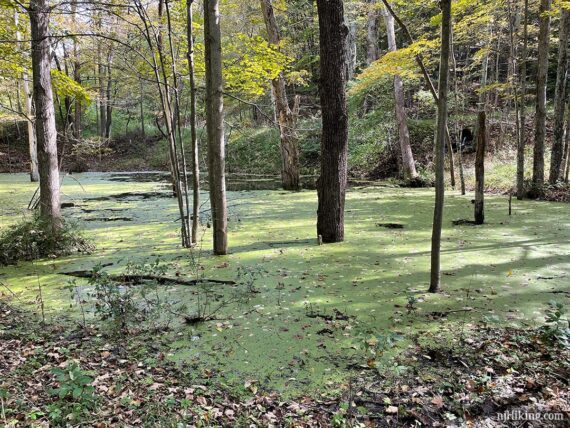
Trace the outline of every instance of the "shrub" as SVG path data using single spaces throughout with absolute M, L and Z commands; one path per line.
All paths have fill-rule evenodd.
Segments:
M 47 222 L 38 216 L 34 216 L 33 218 L 24 220 L 4 232 L 0 235 L 0 265 L 4 265 L 15 264 L 20 261 L 26 261 L 49 257 L 56 257 L 68 255 L 77 252 L 91 252 L 94 248 L 81 234 L 73 224 L 65 222 L 60 230 L 55 233 Z

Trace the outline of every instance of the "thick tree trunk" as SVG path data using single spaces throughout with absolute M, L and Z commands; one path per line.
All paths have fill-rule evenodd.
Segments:
M 479 111 L 478 116 L 476 157 L 475 164 L 475 196 L 474 213 L 475 223 L 480 225 L 484 223 L 484 165 L 486 145 L 486 116 L 484 111 Z
M 28 9 L 30 18 L 32 43 L 32 63 L 36 120 L 35 120 L 38 151 L 40 182 L 40 216 L 51 225 L 52 230 L 55 234 L 60 227 L 62 222 L 60 207 L 60 190 L 57 145 L 57 135 L 50 69 L 49 9 L 47 0 L 32 0 Z
M 300 190 L 300 175 L 298 137 L 295 129 L 296 125 L 296 118 L 289 106 L 286 91 L 285 80 L 282 72 L 276 78 L 272 80 L 272 89 L 275 106 L 275 111 L 280 133 L 282 165 L 281 173 L 282 179 L 282 185 L 285 190 L 291 190 L 295 191 Z M 268 42 L 273 45 L 278 49 L 281 41 L 272 4 L 272 0 L 260 0 L 261 7 L 267 31 L 268 38 Z
M 520 125 L 520 129 L 519 138 L 517 146 L 517 170 L 516 174 L 517 188 L 517 199 L 522 200 L 524 196 L 524 170 L 525 158 L 526 134 L 526 100 L 528 49 L 528 23 L 529 7 L 528 0 L 525 0 L 524 5 L 523 43 L 523 48 L 521 58 L 521 69 L 520 82 L 521 86 L 520 109 L 519 113 L 520 117 L 519 121 Z
M 321 105 L 322 123 L 321 150 L 321 170 L 317 185 L 318 198 L 317 227 L 317 233 L 324 243 L 340 242 L 344 240 L 344 212 L 347 176 L 348 118 L 345 89 L 347 76 L 346 54 L 346 39 L 349 31 L 345 24 L 343 0 L 317 0 L 320 40 L 320 68 L 321 72 L 319 85 Z
M 187 34 L 188 48 L 187 57 L 189 70 L 190 88 L 190 127 L 191 131 L 192 165 L 193 204 L 192 213 L 192 243 L 195 244 L 197 240 L 199 221 L 200 181 L 199 158 L 199 149 L 197 137 L 197 132 L 196 111 L 197 107 L 196 102 L 197 97 L 196 94 L 197 90 L 195 80 L 194 48 L 193 29 L 193 6 L 194 0 L 187 0 Z
M 564 146 L 565 123 L 564 118 L 567 94 L 566 90 L 568 75 L 568 45 L 570 29 L 570 10 L 561 8 L 558 60 L 554 107 L 555 107 L 554 116 L 554 138 L 551 151 L 551 162 L 549 178 L 549 182 L 552 184 L 556 183 L 561 176 L 561 169 Z
M 37 146 L 34 121 L 33 100 L 33 94 L 29 87 L 29 76 L 27 72 L 22 72 L 22 83 L 25 100 L 25 113 L 27 121 L 27 132 L 30 162 L 30 178 L 31 182 L 35 182 L 39 181 L 39 176 L 37 152 Z M 14 13 L 14 22 L 17 29 L 16 32 L 16 39 L 19 43 L 21 39 L 21 34 L 18 29 L 19 23 L 19 17 L 17 9 Z M 19 44 L 17 48 L 21 48 Z
M 545 145 L 546 123 L 546 88 L 548 69 L 548 58 L 550 23 L 550 14 L 551 0 L 541 0 L 539 11 L 540 22 L 539 26 L 538 47 L 536 93 L 535 135 L 533 163 L 533 185 L 535 192 L 541 193 L 544 183 L 544 157 Z
M 208 171 L 213 233 L 213 249 L 215 255 L 226 255 L 228 250 L 227 237 L 227 213 L 225 175 L 225 163 L 223 95 L 222 62 L 221 34 L 220 25 L 219 0 L 204 0 L 205 73 L 206 77 L 206 124 L 208 140 Z
M 366 0 L 368 5 L 366 29 L 366 38 L 367 54 L 366 59 L 367 65 L 370 65 L 380 57 L 379 40 L 378 27 L 377 23 L 378 19 L 378 15 L 377 11 L 376 0 Z
M 394 76 L 394 89 L 395 111 L 396 120 L 398 127 L 402 166 L 403 175 L 405 180 L 411 180 L 418 176 L 412 151 L 410 141 L 410 137 L 407 122 L 407 116 L 405 107 L 403 82 L 400 76 Z M 397 49 L 394 25 L 394 17 L 385 9 L 383 9 L 383 15 L 386 27 L 388 44 L 389 51 L 396 51 Z
M 447 130 L 449 64 L 451 43 L 451 0 L 440 0 L 442 12 L 440 65 L 439 71 L 438 98 L 438 110 L 436 134 L 436 158 L 435 201 L 431 247 L 431 271 L 429 292 L 435 292 L 439 291 L 441 278 L 440 267 L 441 240 L 444 204 L 444 192 L 445 188 L 444 177 L 444 165 L 446 130 Z

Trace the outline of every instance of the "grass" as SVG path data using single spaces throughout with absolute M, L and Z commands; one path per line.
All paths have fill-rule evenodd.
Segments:
M 346 242 L 339 244 L 318 246 L 315 234 L 316 192 L 246 191 L 228 192 L 230 256 L 211 257 L 211 229 L 203 229 L 202 255 L 197 258 L 206 277 L 236 280 L 238 267 L 261 268 L 264 272 L 254 285 L 260 292 L 251 295 L 248 304 L 231 304 L 219 311 L 218 320 L 189 327 L 179 318 L 167 334 L 172 344 L 167 358 L 191 364 L 195 372 L 215 376 L 238 391 L 243 390 L 244 380 L 255 380 L 258 388 L 276 390 L 287 396 L 328 391 L 347 380 L 351 364 L 366 364 L 365 340 L 372 335 L 390 332 L 419 333 L 437 330 L 443 321 L 434 319 L 433 312 L 452 311 L 444 319 L 459 326 L 496 316 L 506 325 L 533 325 L 541 323 L 544 303 L 569 292 L 570 212 L 566 204 L 529 201 L 513 201 L 513 215 L 509 217 L 506 197 L 490 196 L 486 199 L 486 225 L 452 227 L 451 220 L 473 217 L 472 195 L 447 192 L 442 248 L 443 292 L 436 295 L 426 293 L 428 285 L 433 189 L 403 189 L 378 185 L 349 189 L 346 208 Z M 40 282 L 48 320 L 79 317 L 77 307 L 71 307 L 66 277 L 61 272 L 90 269 L 97 263 L 114 263 L 106 270 L 121 273 L 129 262 L 139 262 L 160 257 L 183 276 L 192 275 L 196 267 L 188 251 L 179 247 L 176 200 L 168 198 L 93 199 L 122 193 L 167 190 L 161 183 L 113 181 L 112 174 L 87 173 L 73 176 L 76 180 L 64 179 L 64 201 L 76 204 L 64 210 L 65 216 L 78 221 L 97 248 L 93 254 L 27 262 L 0 269 L 0 281 L 14 293 L 13 303 L 36 310 L 37 289 Z M 0 180 L 0 225 L 5 231 L 27 214 L 25 208 L 35 188 L 25 174 L 1 175 Z M 198 288 L 182 287 L 170 289 L 169 298 L 186 302 L 195 311 Z M 348 321 L 328 321 L 308 316 L 311 311 L 332 314 L 335 309 L 351 316 Z M 216 286 L 213 298 L 224 299 L 233 292 L 228 286 Z M 408 315 L 405 307 L 411 294 L 416 297 L 418 310 Z M 403 223 L 404 229 L 378 228 L 377 223 Z M 132 221 L 102 221 L 114 217 L 128 218 Z M 327 327 L 332 333 L 318 333 Z M 207 222 L 206 202 L 203 223 Z

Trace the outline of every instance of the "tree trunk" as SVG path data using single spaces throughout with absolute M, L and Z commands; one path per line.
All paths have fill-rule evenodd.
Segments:
M 112 99 L 112 90 L 113 86 L 112 75 L 112 52 L 110 47 L 108 55 L 106 70 L 106 94 L 105 98 L 106 102 L 106 110 L 105 117 L 106 115 L 105 130 L 104 137 L 108 139 L 111 137 L 112 117 L 112 111 L 113 109 L 111 101 Z
M 394 88 L 395 114 L 398 127 L 402 166 L 403 175 L 405 180 L 412 180 L 418 176 L 411 146 L 409 132 L 407 124 L 407 116 L 405 107 L 403 82 L 400 76 L 394 76 Z M 396 51 L 397 49 L 394 25 L 394 17 L 385 9 L 383 9 L 383 15 L 386 27 L 388 44 L 389 51 Z
M 62 220 L 60 208 L 60 190 L 57 145 L 57 135 L 50 69 L 49 7 L 47 0 L 31 0 L 29 10 L 32 44 L 32 62 L 34 93 L 36 116 L 35 120 L 38 149 L 40 184 L 40 215 L 51 226 L 52 232 L 56 233 L 61 226 Z
M 81 125 L 82 118 L 82 109 L 81 100 L 76 100 L 74 104 L 74 120 L 73 135 L 76 140 L 81 140 L 82 124 Z M 73 49 L 74 63 L 73 74 L 75 82 L 81 85 L 81 64 L 79 54 L 79 44 L 77 38 L 74 38 L 73 43 Z M 77 22 L 77 16 L 76 12 L 77 0 L 72 0 L 72 7 L 73 21 L 75 25 Z
M 431 271 L 429 292 L 435 292 L 439 291 L 441 278 L 440 267 L 441 239 L 443 219 L 445 182 L 444 184 L 444 162 L 448 107 L 448 92 L 449 64 L 451 43 L 451 0 L 440 0 L 442 12 L 441 37 L 441 46 L 439 76 L 438 93 L 438 110 L 436 134 L 436 158 L 435 201 L 431 248 Z
M 478 116 L 476 157 L 475 164 L 475 178 L 476 182 L 475 187 L 475 202 L 474 213 L 475 223 L 480 225 L 484 223 L 484 165 L 486 145 L 486 116 L 484 111 L 479 111 Z
M 367 65 L 370 65 L 380 57 L 379 40 L 377 21 L 378 18 L 376 4 L 376 0 L 366 0 L 368 7 L 367 15 L 366 34 L 367 51 L 367 55 L 366 59 Z
M 555 109 L 554 114 L 554 138 L 551 151 L 551 163 L 549 181 L 552 184 L 556 183 L 561 176 L 561 169 L 564 145 L 564 139 L 565 123 L 564 118 L 567 94 L 566 90 L 568 74 L 568 44 L 570 29 L 570 10 L 561 8 L 558 60 L 556 85 L 554 105 Z
M 550 14 L 551 0 L 541 0 L 539 11 L 540 22 L 539 26 L 538 47 L 536 93 L 535 135 L 533 166 L 533 185 L 535 192 L 541 193 L 544 185 L 544 157 L 545 145 L 546 123 L 546 88 L 548 68 L 548 58 L 550 23 Z
M 296 118 L 290 108 L 287 97 L 284 76 L 281 72 L 276 78 L 272 80 L 272 89 L 275 106 L 275 111 L 280 133 L 281 150 L 282 160 L 282 168 L 281 172 L 283 189 L 296 191 L 300 190 L 300 175 L 298 137 L 296 131 Z M 261 7 L 267 31 L 268 38 L 268 42 L 273 45 L 278 49 L 281 42 L 272 4 L 272 0 L 260 0 Z
M 37 146 L 34 121 L 33 100 L 32 101 L 33 94 L 29 87 L 29 75 L 25 70 L 22 74 L 23 89 L 25 100 L 25 111 L 27 126 L 28 143 L 30 159 L 30 178 L 31 182 L 35 182 L 39 181 L 38 161 L 37 154 Z M 17 9 L 14 13 L 14 20 L 16 28 L 16 39 L 19 43 L 21 39 L 21 34 L 18 29 L 19 23 L 19 17 Z M 21 48 L 19 44 L 17 48 Z
M 348 118 L 345 89 L 347 76 L 346 39 L 348 35 L 348 29 L 345 25 L 343 0 L 317 0 L 320 40 L 320 79 L 319 86 L 322 120 L 321 153 L 321 170 L 317 185 L 318 200 L 317 223 L 317 233 L 324 243 L 340 242 L 344 240 L 344 210 L 347 179 Z
M 519 138 L 517 146 L 517 199 L 522 200 L 524 196 L 524 172 L 526 137 L 526 100 L 528 49 L 528 21 L 529 7 L 528 0 L 525 0 L 524 7 L 523 48 L 521 62 L 521 71 L 520 82 L 521 86 L 520 109 L 520 129 Z
M 143 141 L 146 139 L 145 123 L 144 114 L 144 89 L 142 79 L 139 79 L 140 97 L 139 103 L 140 115 L 140 126 L 141 134 Z
M 206 77 L 206 123 L 208 142 L 208 171 L 213 233 L 213 250 L 216 255 L 227 255 L 227 213 L 225 175 L 225 148 L 224 143 L 222 58 L 219 0 L 204 0 L 205 73 Z
M 192 243 L 195 244 L 197 239 L 199 220 L 200 183 L 199 156 L 199 149 L 197 137 L 196 107 L 196 92 L 194 54 L 193 23 L 193 6 L 194 0 L 187 0 L 187 34 L 188 48 L 187 57 L 189 70 L 190 88 L 190 120 L 191 136 L 192 158 L 192 174 L 193 196 L 192 223 Z

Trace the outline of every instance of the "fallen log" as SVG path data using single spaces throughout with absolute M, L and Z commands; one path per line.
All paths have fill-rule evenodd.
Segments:
M 140 284 L 145 281 L 154 281 L 160 284 L 174 284 L 190 286 L 209 283 L 215 284 L 236 285 L 236 282 L 231 280 L 222 280 L 205 278 L 188 280 L 181 278 L 177 278 L 147 274 L 107 274 L 107 278 L 114 282 L 127 283 L 133 285 Z M 86 270 L 78 270 L 80 271 L 62 272 L 60 274 L 82 278 L 93 278 L 101 275 L 100 273 Z

